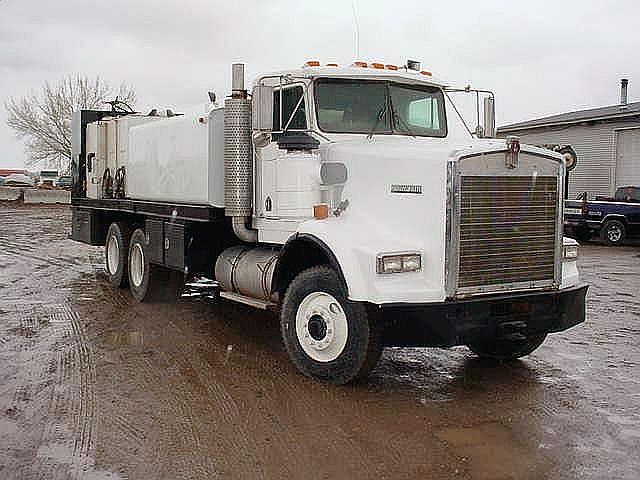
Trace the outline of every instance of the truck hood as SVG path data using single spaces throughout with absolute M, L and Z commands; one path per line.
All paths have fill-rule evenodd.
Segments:
M 377 135 L 370 139 L 363 135 L 321 145 L 320 152 L 324 162 L 338 162 L 345 165 L 348 177 L 341 196 L 342 200 L 348 200 L 348 207 L 337 217 L 332 215 L 326 220 L 310 220 L 300 225 L 299 231 L 316 237 L 324 242 L 337 257 L 350 286 L 350 299 L 383 303 L 392 299 L 397 302 L 418 302 L 441 301 L 445 299 L 445 247 L 447 243 L 447 180 L 448 163 L 462 156 L 486 152 L 502 151 L 506 149 L 504 140 L 469 140 L 454 143 L 453 139 Z M 417 272 L 393 276 L 380 276 L 375 273 L 376 256 L 395 252 L 418 252 L 422 255 L 423 269 Z M 521 146 L 521 151 L 544 155 L 562 161 L 560 155 L 537 147 Z

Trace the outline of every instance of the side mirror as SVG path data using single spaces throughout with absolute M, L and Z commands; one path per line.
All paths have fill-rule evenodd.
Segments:
M 496 134 L 495 121 L 495 103 L 493 97 L 484 97 L 484 127 L 483 138 L 494 138 Z
M 257 85 L 252 92 L 252 127 L 254 131 L 269 132 L 273 130 L 273 87 L 264 85 Z

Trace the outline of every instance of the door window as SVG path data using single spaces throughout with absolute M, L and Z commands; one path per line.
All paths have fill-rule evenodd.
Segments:
M 274 133 L 287 128 L 287 130 L 303 130 L 307 129 L 306 112 L 303 88 L 299 85 L 282 89 L 282 95 L 279 89 L 274 91 L 273 125 Z M 280 117 L 280 102 L 282 96 L 282 117 Z M 279 120 L 282 118 L 282 126 Z

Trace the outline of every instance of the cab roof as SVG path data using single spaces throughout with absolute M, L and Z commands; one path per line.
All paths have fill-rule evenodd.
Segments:
M 362 79 L 393 80 L 404 83 L 421 84 L 440 87 L 447 87 L 448 83 L 429 75 L 420 72 L 403 68 L 396 70 L 367 67 L 351 66 L 346 67 L 326 66 L 305 66 L 301 68 L 272 72 L 261 75 L 257 78 L 255 83 L 266 77 L 286 76 L 311 79 L 316 78 L 345 78 Z

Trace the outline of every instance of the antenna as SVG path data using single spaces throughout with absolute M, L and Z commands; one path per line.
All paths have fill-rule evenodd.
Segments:
M 352 9 L 354 22 L 355 50 L 355 58 L 356 60 L 360 58 L 359 51 L 359 26 L 356 8 L 355 1 L 356 0 L 352 0 Z

